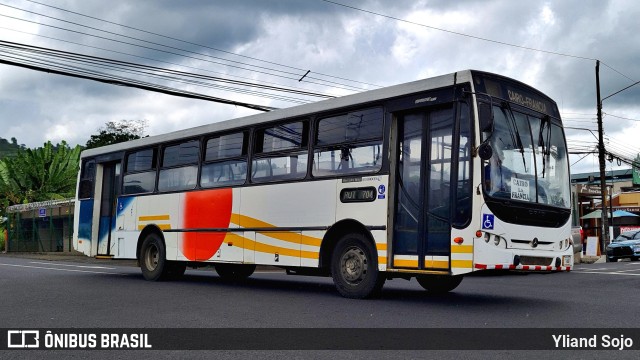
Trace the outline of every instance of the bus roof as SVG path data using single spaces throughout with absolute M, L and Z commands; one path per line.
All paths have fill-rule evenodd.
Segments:
M 372 102 L 383 99 L 392 98 L 409 94 L 454 85 L 454 78 L 457 83 L 471 82 L 472 70 L 464 70 L 458 72 L 382 88 L 321 101 L 272 111 L 213 123 L 191 128 L 125 142 L 82 151 L 81 158 L 85 158 L 142 147 L 168 142 L 185 138 L 197 137 L 203 134 L 214 133 L 241 127 L 254 125 L 278 120 L 289 119 L 306 115 L 330 110 L 343 108 L 358 104 Z

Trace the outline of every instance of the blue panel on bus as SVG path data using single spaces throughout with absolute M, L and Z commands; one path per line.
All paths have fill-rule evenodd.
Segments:
M 80 200 L 79 218 L 78 237 L 80 239 L 91 240 L 93 212 L 94 202 L 92 198 L 87 200 Z
M 482 229 L 494 230 L 494 215 L 492 214 L 483 214 L 482 225 Z
M 132 203 L 135 198 L 136 197 L 122 197 L 118 198 L 116 214 L 118 215 L 116 216 L 121 216 L 125 209 L 127 209 L 130 204 Z

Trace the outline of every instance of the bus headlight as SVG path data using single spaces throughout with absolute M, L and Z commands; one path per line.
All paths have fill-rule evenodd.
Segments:
M 499 245 L 500 241 L 501 238 L 499 238 L 501 237 L 496 235 L 494 238 L 494 243 L 497 247 Z
M 486 240 L 484 241 L 488 243 L 490 239 L 491 235 L 489 233 L 485 233 L 484 239 Z

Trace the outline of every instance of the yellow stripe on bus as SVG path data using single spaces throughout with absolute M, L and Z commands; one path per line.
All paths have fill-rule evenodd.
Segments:
M 451 263 L 451 267 L 454 268 L 471 268 L 473 267 L 473 263 L 472 260 L 452 260 Z
M 393 263 L 394 267 L 400 267 L 417 268 L 418 266 L 418 261 L 416 260 L 395 259 L 394 259 Z
M 166 214 L 164 215 L 158 215 L 144 216 L 140 216 L 138 217 L 138 221 L 155 221 L 170 220 L 170 215 Z
M 317 246 L 321 245 L 322 240 L 318 238 L 307 236 L 292 232 L 259 232 L 263 235 L 280 240 L 295 243 L 300 243 L 304 245 Z M 276 226 L 272 224 L 247 216 L 239 214 L 232 214 L 231 218 L 231 222 L 245 228 L 276 228 Z
M 169 224 L 153 224 L 155 225 L 162 230 L 169 230 L 171 229 L 171 225 Z M 149 225 L 147 224 L 141 224 L 139 225 L 138 226 L 138 230 L 141 231 L 147 226 Z
M 451 253 L 473 253 L 473 245 L 457 245 L 457 244 L 451 246 Z
M 270 245 L 254 241 L 248 238 L 237 235 L 229 232 L 225 238 L 225 242 L 233 242 L 233 246 L 237 246 L 233 239 L 242 241 L 242 245 L 238 246 L 242 248 L 259 252 L 273 254 L 277 253 L 284 256 L 298 257 L 310 259 L 319 259 L 319 252 L 303 251 Z
M 425 260 L 425 268 L 433 268 L 444 269 L 448 269 L 449 265 L 449 262 L 447 261 L 427 260 Z
M 376 243 L 375 245 L 377 250 L 380 251 L 386 251 L 387 249 L 387 244 L 385 243 Z

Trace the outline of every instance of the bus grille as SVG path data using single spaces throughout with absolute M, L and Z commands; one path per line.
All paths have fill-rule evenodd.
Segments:
M 531 265 L 548 266 L 552 264 L 553 258 L 542 257 L 522 256 L 520 258 L 520 264 L 525 265 Z

